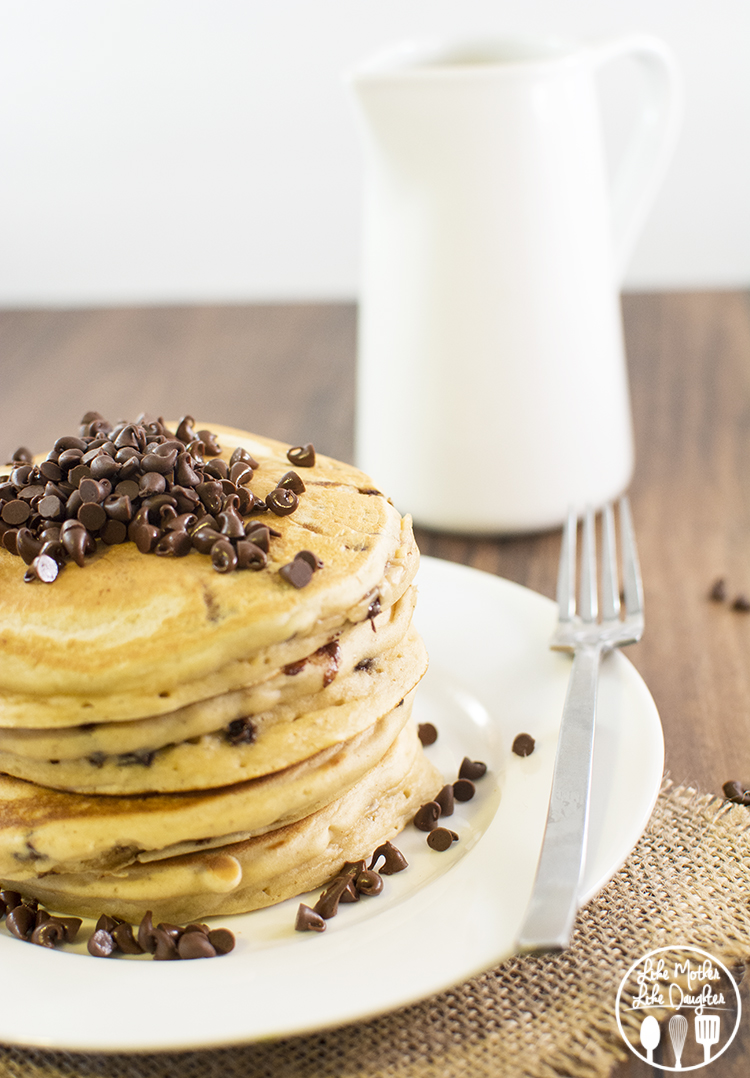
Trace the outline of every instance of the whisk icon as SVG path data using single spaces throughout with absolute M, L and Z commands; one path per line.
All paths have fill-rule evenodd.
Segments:
M 677 1014 L 672 1017 L 669 1022 L 669 1033 L 673 1048 L 675 1057 L 675 1069 L 682 1069 L 681 1062 L 681 1057 L 688 1029 L 688 1021 L 684 1016 Z

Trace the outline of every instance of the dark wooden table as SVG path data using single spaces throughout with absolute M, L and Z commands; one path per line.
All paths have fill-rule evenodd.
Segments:
M 674 779 L 717 793 L 728 778 L 750 779 L 750 614 L 731 609 L 736 595 L 750 596 L 750 295 L 728 292 L 631 295 L 623 303 L 636 432 L 637 464 L 631 495 L 646 589 L 647 631 L 643 642 L 627 651 L 655 697 L 664 725 L 667 768 Z M 60 434 L 75 431 L 81 414 L 93 408 L 112 418 L 132 417 L 143 410 L 172 417 L 188 413 L 294 442 L 313 441 L 321 452 L 351 460 L 356 312 L 351 305 L 258 305 L 244 306 L 0 313 L 0 459 L 22 444 L 41 452 Z M 475 539 L 418 531 L 422 552 L 473 565 L 553 596 L 559 540 L 557 533 L 517 538 Z M 746 1074 L 750 1037 L 742 1035 L 712 1073 L 728 1078 Z M 729 600 L 718 604 L 706 598 L 713 581 L 725 577 Z M 619 1078 L 652 1073 L 635 1060 L 617 1070 Z

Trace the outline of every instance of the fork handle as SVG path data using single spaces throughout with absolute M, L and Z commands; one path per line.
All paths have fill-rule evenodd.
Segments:
M 576 647 L 563 711 L 558 740 L 546 827 L 534 886 L 519 940 L 520 951 L 547 951 L 564 949 L 569 943 L 578 906 L 578 893 L 585 857 L 599 664 L 602 652 L 602 644 L 584 645 Z

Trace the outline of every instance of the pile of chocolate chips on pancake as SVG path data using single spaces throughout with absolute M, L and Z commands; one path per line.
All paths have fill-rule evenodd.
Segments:
M 121 421 L 113 425 L 95 411 L 84 414 L 78 436 L 60 436 L 46 459 L 35 465 L 30 451 L 24 447 L 14 453 L 9 474 L 0 476 L 0 538 L 6 550 L 21 557 L 28 567 L 24 580 L 52 583 L 69 560 L 82 567 L 98 541 L 110 545 L 132 541 L 142 553 L 181 558 L 194 549 L 211 557 L 214 570 L 261 569 L 266 565 L 270 539 L 279 533 L 259 520 L 245 521 L 243 517 L 265 513 L 283 517 L 295 511 L 305 486 L 297 471 L 289 470 L 265 498 L 258 498 L 246 487 L 259 463 L 244 449 L 238 446 L 227 461 L 218 458 L 221 450 L 213 431 L 194 428 L 194 417 L 184 415 L 173 434 L 162 420 L 141 416 L 133 423 Z M 295 587 L 305 586 L 320 563 L 314 554 L 304 550 L 280 572 Z M 315 453 L 312 444 L 290 448 L 288 458 L 299 467 L 314 467 Z
M 139 922 L 149 909 L 157 923 L 179 924 L 261 908 L 316 888 L 399 832 L 444 783 L 424 754 L 410 715 L 417 686 L 427 667 L 426 650 L 412 623 L 419 556 L 411 525 L 363 472 L 312 449 L 186 418 L 173 425 L 156 420 L 111 425 L 89 412 L 79 434 L 59 440 L 45 460 L 21 452 L 0 488 L 0 885 L 64 914 Z M 32 583 L 25 583 L 16 552 L 27 561 Z

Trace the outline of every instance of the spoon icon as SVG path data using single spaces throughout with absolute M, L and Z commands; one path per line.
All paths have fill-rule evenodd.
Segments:
M 653 1063 L 653 1051 L 660 1042 L 661 1033 L 659 1025 L 656 1019 L 653 1015 L 649 1015 L 642 1021 L 640 1032 L 640 1038 L 642 1046 L 646 1049 L 648 1063 Z

